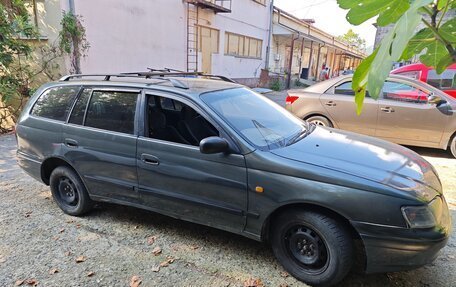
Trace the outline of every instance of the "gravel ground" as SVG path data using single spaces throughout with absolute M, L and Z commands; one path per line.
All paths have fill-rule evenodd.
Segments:
M 15 163 L 16 142 L 14 136 L 0 136 L 0 286 L 12 286 L 19 280 L 36 280 L 39 286 L 129 286 L 132 276 L 138 276 L 142 282 L 141 286 L 243 286 L 245 281 L 251 279 L 260 279 L 265 286 L 306 286 L 286 274 L 274 258 L 268 246 L 242 237 L 206 227 L 172 219 L 158 214 L 137 209 L 105 204 L 101 205 L 85 217 L 77 218 L 66 215 L 53 203 L 48 187 L 27 176 Z M 340 286 L 456 286 L 456 239 L 454 235 L 435 263 L 414 271 L 373 275 L 350 274 Z M 416 149 L 436 167 L 441 176 L 453 216 L 456 219 L 456 160 L 449 157 L 446 153 L 428 149 Z M 161 254 L 154 255 L 153 250 L 161 247 Z M 166 266 L 158 268 L 161 263 Z

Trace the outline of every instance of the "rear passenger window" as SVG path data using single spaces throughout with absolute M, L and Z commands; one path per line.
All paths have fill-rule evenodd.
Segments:
M 354 96 L 355 94 L 355 93 L 352 88 L 352 82 L 350 81 L 351 82 L 346 82 L 335 87 L 334 93 L 337 94 L 343 95 L 347 95 Z
M 74 124 L 83 125 L 84 116 L 88 101 L 91 93 L 91 89 L 87 89 L 82 92 L 73 109 L 72 113 L 70 117 L 69 122 Z
M 87 112 L 85 124 L 86 126 L 124 133 L 133 134 L 134 132 L 134 120 L 138 93 L 122 92 L 94 91 L 91 98 Z
M 52 88 L 44 92 L 40 97 L 35 103 L 31 113 L 33 115 L 55 120 L 64 121 L 67 119 L 68 114 L 75 99 L 79 90 L 79 87 L 59 87 L 55 88 Z

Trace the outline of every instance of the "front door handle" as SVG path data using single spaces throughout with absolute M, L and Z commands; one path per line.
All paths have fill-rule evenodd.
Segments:
M 328 101 L 330 102 L 326 102 L 325 105 L 332 107 L 336 106 L 336 103 L 332 101 Z
M 78 147 L 78 142 L 76 140 L 68 138 L 67 137 L 64 141 L 64 143 L 66 146 L 74 148 L 74 147 Z
M 394 112 L 394 109 L 390 107 L 382 107 L 381 110 L 382 111 L 386 113 L 390 113 Z
M 141 161 L 145 163 L 145 164 L 152 165 L 159 165 L 159 161 L 158 157 L 148 154 L 142 154 L 141 157 Z

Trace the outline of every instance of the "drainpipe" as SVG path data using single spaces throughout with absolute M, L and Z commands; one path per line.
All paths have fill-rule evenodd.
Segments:
M 269 70 L 269 66 L 271 49 L 271 42 L 272 38 L 273 26 L 274 0 L 271 0 L 270 5 L 270 15 L 269 13 L 270 18 L 268 34 L 268 41 L 266 51 L 265 70 Z

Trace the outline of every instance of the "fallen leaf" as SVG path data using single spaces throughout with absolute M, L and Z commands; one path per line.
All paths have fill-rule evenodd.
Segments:
M 147 243 L 149 245 L 155 244 L 154 243 L 156 239 L 156 236 L 150 236 L 149 238 L 148 236 Z
M 24 280 L 20 280 L 22 279 L 18 280 L 15 282 L 15 286 L 21 286 L 24 282 Z
M 60 239 L 59 236 L 56 236 L 52 238 L 54 239 L 52 240 L 56 241 Z
M 172 264 L 175 260 L 176 259 L 170 256 L 167 256 L 167 260 L 164 261 L 160 263 L 161 268 L 162 267 L 166 267 L 170 265 L 168 264 Z
M 37 286 L 39 282 L 35 279 L 27 279 L 23 282 L 25 283 L 32 286 Z
M 74 223 L 74 220 L 67 220 L 66 223 Z
M 154 268 L 153 266 L 151 270 L 154 272 L 159 272 L 160 268 L 160 266 L 154 266 Z
M 76 263 L 80 263 L 85 261 L 87 258 L 86 257 L 81 255 L 82 256 L 77 257 L 76 259 Z
M 251 278 L 249 279 L 245 281 L 244 280 L 244 285 L 242 286 L 247 287 L 264 287 L 264 286 L 263 282 L 259 279 L 255 279 Z
M 59 272 L 58 269 L 54 268 L 50 270 L 49 273 L 51 275 L 52 275 Z
M 65 230 L 66 229 L 63 229 L 59 230 L 59 233 L 63 233 Z
M 132 277 L 130 281 L 130 285 L 128 286 L 133 287 L 138 287 L 142 282 L 140 277 L 135 275 L 135 276 Z
M 283 283 L 278 286 L 280 287 L 288 287 L 288 284 L 287 283 Z
M 30 217 L 30 216 L 32 213 L 32 211 L 28 211 L 24 213 L 26 214 L 24 215 L 26 218 Z
M 76 224 L 76 228 L 80 228 L 81 226 L 81 224 Z
M 280 275 L 285 278 L 289 276 L 289 275 L 286 271 L 282 271 L 281 273 L 280 271 Z
M 90 272 L 86 275 L 89 277 L 91 277 L 95 275 L 95 272 Z
M 192 245 L 189 247 L 193 250 L 199 249 L 199 246 L 195 245 Z
M 69 251 L 66 251 L 64 254 L 67 256 L 71 256 L 73 254 Z
M 152 253 L 156 256 L 160 254 L 161 254 L 162 251 L 161 248 L 157 246 L 158 247 L 155 247 L 152 251 Z

